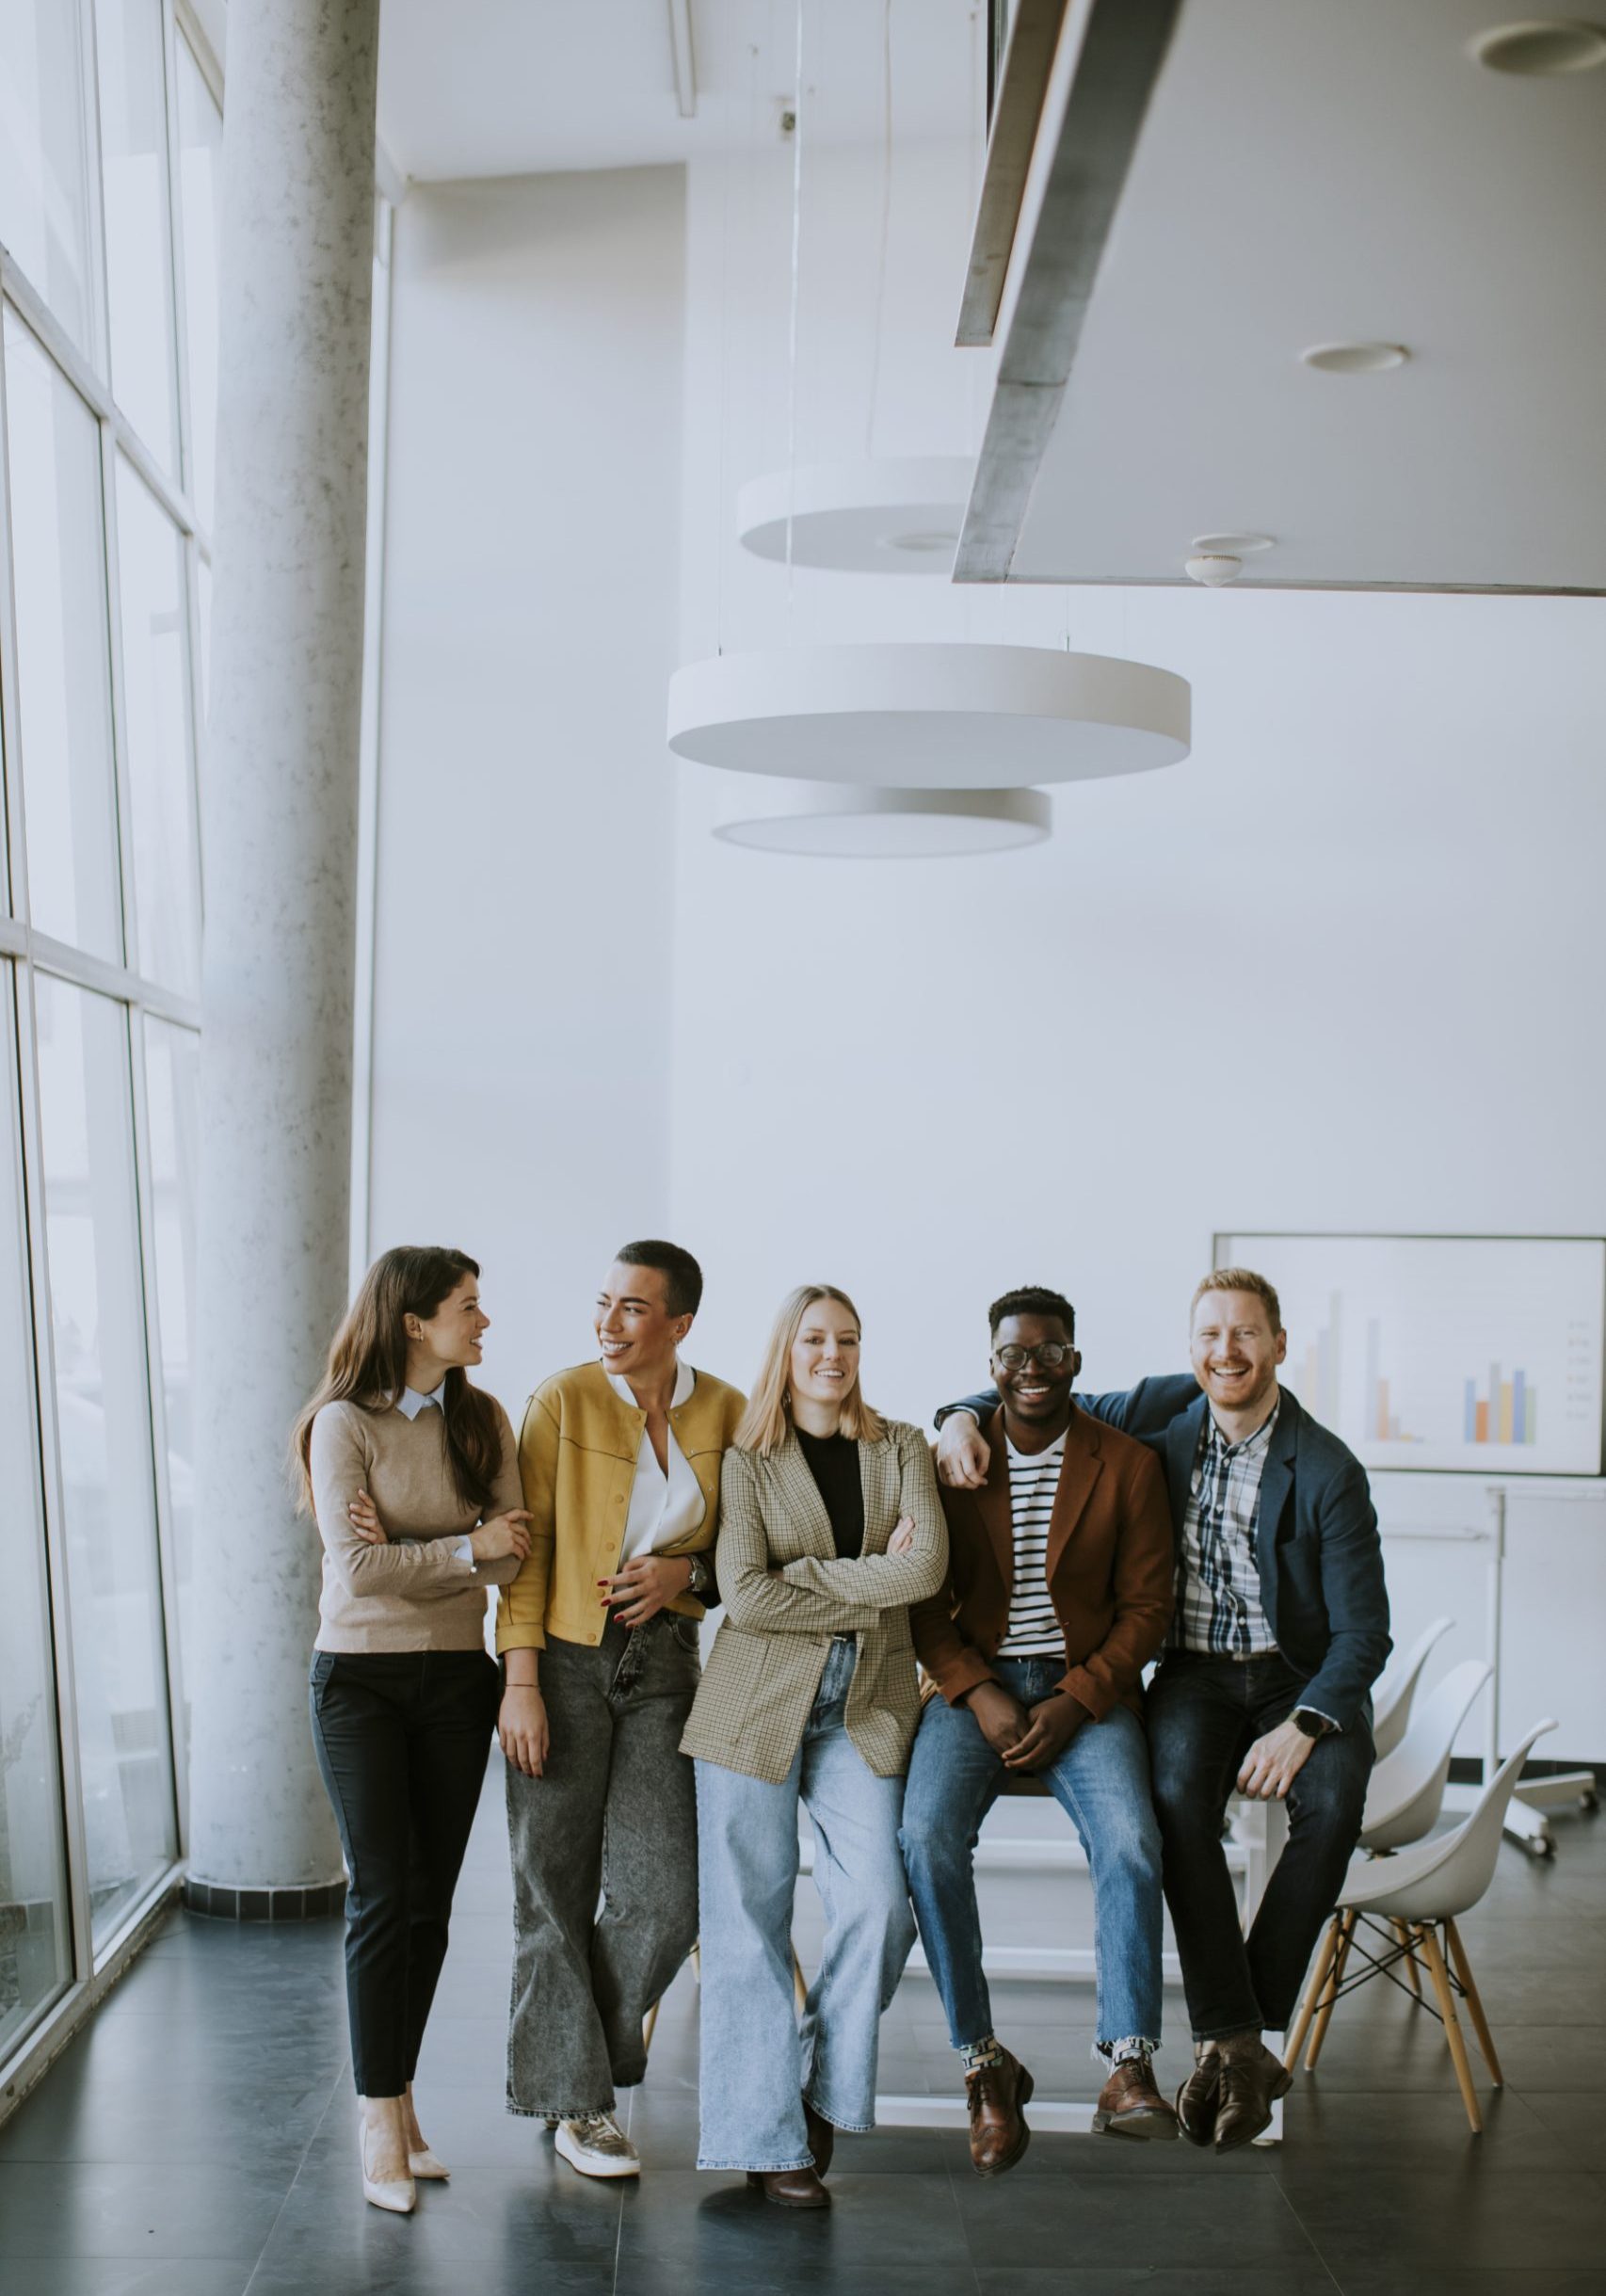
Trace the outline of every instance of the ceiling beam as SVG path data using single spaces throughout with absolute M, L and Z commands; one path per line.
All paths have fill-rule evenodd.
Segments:
M 697 86 L 691 14 L 691 0 L 668 0 L 669 25 L 676 92 L 680 116 L 683 119 L 695 118 L 697 111 Z
M 1078 42 L 1069 82 L 1058 105 L 1051 87 L 1037 134 L 1055 139 L 1027 248 L 1016 248 L 1009 273 L 1020 278 L 998 365 L 994 393 L 955 563 L 955 582 L 1006 581 L 1039 465 L 1059 411 L 1115 215 L 1182 0 L 1087 0 L 1066 12 L 1055 57 L 1056 75 L 1068 40 Z

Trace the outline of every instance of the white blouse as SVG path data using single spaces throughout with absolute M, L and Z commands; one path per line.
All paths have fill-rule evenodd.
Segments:
M 671 1546 L 696 1529 L 703 1520 L 707 1506 L 702 1489 L 680 1448 L 671 1424 L 666 1438 L 667 1473 L 660 1467 L 647 1430 L 643 1429 L 619 1563 Z M 696 1373 L 690 1365 L 680 1363 L 671 1408 L 682 1406 L 694 1391 Z M 623 1402 L 634 1410 L 640 1407 L 626 1379 L 608 1373 L 609 1384 Z

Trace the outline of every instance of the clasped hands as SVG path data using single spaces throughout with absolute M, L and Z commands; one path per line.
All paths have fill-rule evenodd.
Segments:
M 1068 1745 L 1077 1729 L 1090 1718 L 1087 1710 L 1070 1693 L 1057 1692 L 1028 1709 L 997 1681 L 989 1679 L 975 1685 L 964 1701 L 989 1745 L 1013 1774 L 1029 1774 L 1051 1766 Z

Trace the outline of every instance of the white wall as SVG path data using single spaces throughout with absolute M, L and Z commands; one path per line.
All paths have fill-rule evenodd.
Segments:
M 885 1405 L 914 1420 L 985 1372 L 987 1300 L 1023 1280 L 1058 1284 L 1077 1301 L 1089 1386 L 1183 1363 L 1186 1301 L 1216 1231 L 1239 1228 L 1598 1232 L 1606 1231 L 1606 1078 L 1598 1022 L 1606 981 L 1598 885 L 1606 831 L 1599 602 L 1186 591 L 1074 594 L 1073 642 L 1161 662 L 1194 680 L 1195 753 L 1172 772 L 1061 791 L 1049 846 L 981 861 L 874 866 L 771 858 L 717 844 L 707 831 L 734 778 L 682 767 L 676 980 L 678 1044 L 712 998 L 723 1015 L 720 1044 L 675 1078 L 673 1224 L 710 1269 L 702 1353 L 722 1373 L 747 1377 L 779 1293 L 802 1277 L 844 1283 L 866 1315 L 868 1385 Z M 1064 643 L 1064 593 L 955 594 L 922 580 L 796 574 L 793 585 L 731 544 L 717 495 L 778 457 L 774 383 L 719 404 L 708 388 L 687 390 L 684 650 L 847 636 L 981 635 Z M 1558 1754 L 1606 1756 L 1606 1694 L 1592 1660 L 1606 1615 L 1606 1507 L 1597 1487 L 1564 1508 L 1525 1495 L 1513 1504 L 1506 1722 L 1559 1711 Z M 729 267 L 719 169 L 693 168 L 688 250 L 688 373 L 713 374 L 723 340 L 774 333 L 785 274 L 741 279 L 739 309 L 720 311 Z M 1403 1544 L 1389 1557 L 1401 1639 L 1440 1608 L 1465 1621 L 1460 1648 L 1483 1645 L 1482 1556 Z M 895 322 L 929 345 L 935 401 L 964 410 L 965 355 L 948 351 L 963 248 L 936 153 L 925 155 L 929 210 L 954 258 L 937 294 L 906 294 Z M 850 421 L 863 314 L 848 291 L 803 303 L 811 435 Z M 1378 1478 L 1384 1521 L 1485 1520 L 1483 1486 L 1469 1478 Z M 845 249 L 863 187 L 824 156 L 812 180 Z
M 731 538 L 736 487 L 786 457 L 790 157 L 413 192 L 398 214 L 380 801 L 373 1241 L 455 1236 L 485 1258 L 493 1341 L 487 1380 L 512 1401 L 545 1369 L 583 1354 L 598 1267 L 627 1230 L 664 1228 L 699 1252 L 710 1277 L 693 1359 L 746 1381 L 779 1293 L 804 1276 L 844 1282 L 865 1311 L 871 1392 L 912 1419 L 984 1372 L 986 1301 L 1007 1283 L 1049 1280 L 1076 1298 L 1090 1384 L 1181 1362 L 1185 1302 L 1217 1229 L 1606 1230 L 1606 1071 L 1598 1042 L 1606 953 L 1597 922 L 1606 814 L 1598 602 L 1255 594 L 1077 592 L 1068 604 L 1073 643 L 1155 659 L 1195 681 L 1195 754 L 1173 772 L 1061 792 L 1051 845 L 990 861 L 876 867 L 783 860 L 718 845 L 707 829 L 741 779 L 666 763 L 664 684 L 677 657 L 811 637 L 975 636 L 1065 643 L 1063 593 L 956 591 L 940 580 L 795 575 L 747 558 Z M 925 454 L 974 445 L 985 379 L 951 345 L 974 164 L 960 148 L 930 146 L 899 155 L 875 445 Z M 1606 1613 L 1606 1509 L 1598 1487 L 1556 1504 L 1524 1487 L 1512 1507 L 1506 1721 L 1558 1710 L 1557 1754 L 1606 1758 L 1606 1693 L 1593 1662 Z M 873 159 L 815 149 L 799 292 L 798 459 L 851 456 L 865 443 L 879 179 Z M 1483 1644 L 1482 1561 L 1400 1543 L 1389 1553 L 1400 1639 L 1440 1608 L 1461 1618 L 1460 1649 Z M 1485 1519 L 1473 1479 L 1378 1478 L 1385 1523 Z
M 589 1350 L 589 1301 L 614 1245 L 666 1221 L 672 784 L 663 750 L 664 688 L 675 656 L 684 177 L 666 169 L 413 188 L 396 215 L 379 771 L 371 1248 L 415 1240 L 456 1242 L 482 1260 L 490 1334 L 485 1381 L 514 1408 L 537 1378 Z

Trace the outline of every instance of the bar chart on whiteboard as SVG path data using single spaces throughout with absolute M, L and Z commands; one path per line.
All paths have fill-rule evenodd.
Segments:
M 1268 1276 L 1279 1293 L 1289 1350 L 1280 1376 L 1303 1405 L 1373 1469 L 1518 1474 L 1599 1475 L 1606 1382 L 1606 1240 L 1235 1234 L 1217 1235 L 1214 1264 L 1247 1266 Z

